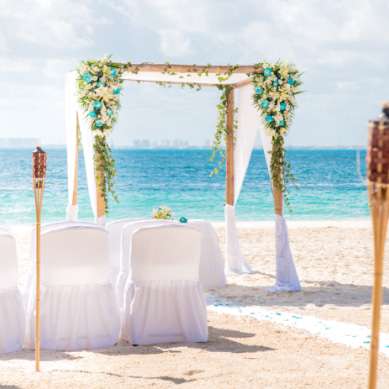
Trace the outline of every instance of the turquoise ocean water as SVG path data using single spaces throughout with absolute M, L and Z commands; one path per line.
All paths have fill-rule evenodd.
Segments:
M 171 206 L 177 217 L 200 218 L 215 221 L 224 219 L 225 181 L 224 170 L 210 179 L 209 174 L 214 165 L 208 162 L 210 150 L 135 150 L 113 149 L 118 173 L 116 193 L 119 197 L 120 204 L 110 200 L 110 213 L 107 220 L 112 220 L 129 217 L 148 217 L 154 208 L 164 205 Z M 287 155 L 300 190 L 292 190 L 290 198 L 294 216 L 286 216 L 294 220 L 318 220 L 325 219 L 334 220 L 369 217 L 367 192 L 357 173 L 355 150 L 288 150 Z M 35 209 L 31 175 L 31 150 L 19 150 L 0 150 L 1 171 L 0 190 L 0 223 L 14 224 L 35 223 Z M 274 216 L 271 188 L 263 150 L 254 150 L 238 202 L 236 210 L 237 221 L 251 221 L 272 220 Z M 42 215 L 42 223 L 65 219 L 67 202 L 67 171 L 66 150 L 58 149 L 47 149 L 48 168 Z M 87 189 L 83 157 L 81 152 L 79 171 L 79 219 L 93 220 Z M 365 174 L 364 162 L 365 152 L 361 152 L 362 174 Z

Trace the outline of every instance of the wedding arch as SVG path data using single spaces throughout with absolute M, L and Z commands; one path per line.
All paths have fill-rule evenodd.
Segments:
M 96 120 L 103 115 L 107 123 L 111 126 L 112 116 L 116 116 L 115 104 L 119 104 L 120 87 L 113 82 L 150 82 L 160 84 L 175 84 L 192 87 L 217 87 L 224 92 L 224 103 L 219 108 L 219 115 L 225 122 L 226 155 L 226 194 L 225 211 L 227 240 L 226 249 L 226 272 L 234 274 L 255 273 L 245 260 L 239 242 L 235 219 L 235 208 L 250 159 L 257 132 L 260 131 L 264 153 L 272 185 L 275 208 L 276 236 L 276 284 L 268 290 L 272 292 L 301 290 L 290 248 L 284 212 L 285 177 L 288 173 L 288 166 L 280 168 L 280 163 L 284 163 L 283 136 L 289 124 L 289 116 L 282 116 L 282 111 L 294 104 L 292 99 L 285 96 L 285 103 L 275 99 L 277 86 L 286 80 L 291 86 L 295 79 L 288 75 L 282 65 L 262 63 L 254 65 L 241 65 L 229 66 L 156 64 L 146 63 L 137 64 L 125 63 L 111 63 L 106 56 L 105 62 L 95 62 L 102 66 L 103 81 L 108 80 L 108 87 L 94 76 L 94 60 L 87 66 L 67 74 L 65 85 L 68 171 L 68 197 L 67 220 L 78 220 L 77 191 L 77 179 L 79 142 L 82 143 L 86 168 L 89 195 L 96 224 L 106 225 L 106 199 L 103 195 L 102 188 L 105 173 L 99 162 L 101 158 L 95 146 L 99 139 L 95 132 L 100 130 L 100 138 L 110 134 L 104 121 Z M 114 104 L 100 113 L 101 105 L 88 98 L 92 81 L 100 91 L 101 101 L 110 101 Z M 80 99 L 80 85 L 86 86 Z M 93 107 L 97 108 L 98 118 Z

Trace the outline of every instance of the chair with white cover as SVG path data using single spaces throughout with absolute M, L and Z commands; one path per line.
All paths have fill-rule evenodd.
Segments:
M 120 325 L 120 318 L 116 298 L 109 280 L 109 265 L 108 232 L 104 229 L 95 225 L 80 225 L 57 228 L 43 232 L 41 236 L 41 319 L 41 348 L 55 350 L 70 350 L 91 349 L 114 345 L 118 337 Z M 35 309 L 34 294 L 28 298 L 27 317 L 26 346 L 34 347 L 35 339 Z
M 9 229 L 2 225 L 0 227 L 0 319 L 0 354 L 3 354 L 21 350 L 23 344 L 25 329 L 25 317 L 22 298 L 21 294 L 18 288 L 17 281 L 18 272 L 17 267 L 16 242 Z
M 128 218 L 126 219 L 116 220 L 107 224 L 106 228 L 109 234 L 109 244 L 110 266 L 110 278 L 112 285 L 116 286 L 116 284 L 120 269 L 121 247 L 121 235 L 122 229 L 126 224 L 137 221 L 145 220 L 149 220 L 151 219 L 139 218 Z
M 130 250 L 132 239 L 133 233 L 143 227 L 178 224 L 176 222 L 169 220 L 157 219 L 141 219 L 143 220 L 133 221 L 128 223 L 123 226 L 121 230 L 121 237 L 120 260 L 120 270 L 118 275 L 116 284 L 115 289 L 118 301 L 119 307 L 122 310 L 124 306 L 124 298 L 125 286 L 129 276 L 130 272 Z
M 121 339 L 141 345 L 176 342 L 203 342 L 208 340 L 207 314 L 205 298 L 199 278 L 199 267 L 201 244 L 201 236 L 198 231 L 188 226 L 173 224 L 144 227 L 133 233 L 130 251 L 130 274 L 125 287 L 124 302 L 124 308 L 122 312 Z
M 29 258 L 29 271 L 25 285 L 24 291 L 23 293 L 24 307 L 27 312 L 27 306 L 28 306 L 30 297 L 35 295 L 35 281 L 36 257 L 36 228 L 34 228 L 31 233 L 31 240 Z M 96 226 L 96 224 L 92 222 L 83 221 L 63 220 L 65 221 L 60 221 L 44 224 L 41 227 L 41 233 L 49 231 L 55 230 L 66 227 L 75 226 Z M 27 327 L 27 333 L 29 332 Z
M 198 220 L 189 220 L 189 226 L 196 228 L 200 232 L 202 237 L 199 275 L 203 288 L 210 287 L 225 287 L 226 283 L 226 280 L 224 268 L 224 259 L 220 249 L 218 236 L 214 228 L 211 223 L 204 220 Z

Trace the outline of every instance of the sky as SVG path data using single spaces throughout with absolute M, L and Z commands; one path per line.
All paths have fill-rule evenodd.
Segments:
M 252 64 L 264 60 L 274 62 L 280 59 L 292 62 L 304 73 L 302 77 L 304 93 L 298 96 L 298 107 L 285 144 L 293 146 L 348 146 L 361 144 L 368 120 L 377 116 L 380 111 L 379 103 L 389 97 L 389 0 L 113 0 L 0 0 L 0 137 L 21 137 L 40 138 L 43 144 L 66 144 L 64 93 L 64 79 L 66 72 L 75 69 L 81 59 L 100 58 L 109 53 L 115 61 L 192 64 Z M 215 88 L 203 88 L 199 92 L 186 88 L 174 87 L 168 90 L 152 84 L 139 84 L 127 82 L 124 86 L 119 122 L 112 135 L 113 145 L 130 146 L 135 138 L 156 141 L 179 138 L 201 146 L 206 138 L 212 140 L 218 113 L 216 107 L 220 92 Z

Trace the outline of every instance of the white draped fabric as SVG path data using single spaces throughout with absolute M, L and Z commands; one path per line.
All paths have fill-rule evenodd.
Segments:
M 17 268 L 16 245 L 15 238 L 9 232 L 8 228 L 0 226 L 0 317 L 0 354 L 10 353 L 17 351 L 21 351 L 24 339 L 25 325 L 25 318 L 22 297 L 17 285 L 17 277 L 18 273 Z
M 266 290 L 270 293 L 288 291 L 296 291 L 301 290 L 301 286 L 298 277 L 294 264 L 290 246 L 287 227 L 285 218 L 279 215 L 275 215 L 275 223 L 276 259 L 276 284 Z M 263 127 L 260 130 L 260 132 L 265 156 L 270 178 L 271 178 L 270 166 L 271 154 L 268 152 L 272 150 L 271 137 L 267 135 Z
M 234 152 L 234 206 L 226 204 L 225 208 L 226 228 L 227 232 L 226 253 L 226 272 L 234 274 L 252 273 L 254 270 L 249 266 L 244 257 L 240 247 L 236 226 L 235 217 L 235 208 L 249 163 L 256 136 L 259 128 L 263 126 L 258 112 L 254 106 L 252 101 L 253 89 L 252 83 L 239 89 L 238 106 L 238 127 L 236 131 L 236 140 Z
M 48 225 L 42 235 L 42 246 L 41 259 L 42 263 L 41 284 L 41 349 L 68 350 L 91 349 L 115 344 L 118 338 L 120 321 L 116 298 L 112 287 L 109 282 L 109 264 L 108 235 L 107 231 L 95 225 L 82 224 L 78 222 L 55 223 L 52 229 Z M 33 347 L 35 339 L 35 285 L 30 283 L 30 287 L 26 291 L 25 298 L 27 317 L 25 347 Z M 32 271 L 35 254 L 30 260 Z M 74 224 L 65 227 L 65 223 Z
M 120 270 L 121 252 L 121 247 L 122 231 L 123 227 L 129 223 L 137 221 L 145 220 L 149 220 L 151 219 L 139 218 L 135 218 L 131 219 L 126 219 L 118 220 L 108 223 L 106 228 L 109 234 L 109 242 L 110 264 L 110 280 L 112 285 L 116 288 L 117 281 L 119 274 Z
M 82 108 L 78 105 L 78 98 L 76 92 L 76 82 L 77 74 L 75 71 L 67 74 L 65 84 L 66 118 L 67 140 L 68 176 L 68 197 L 67 220 L 77 220 L 78 212 L 78 206 L 72 205 L 72 201 L 74 185 L 76 152 L 77 142 L 77 112 L 78 114 L 82 144 L 86 169 L 88 188 L 92 209 L 95 216 L 95 221 L 98 225 L 105 226 L 106 222 L 106 215 L 97 217 L 97 189 L 94 170 L 94 151 L 93 147 L 94 141 L 94 137 Z
M 187 225 L 193 227 L 201 233 L 201 249 L 199 273 L 199 277 L 203 288 L 216 286 L 221 287 L 225 287 L 226 283 L 226 279 L 224 269 L 224 259 L 219 244 L 219 239 L 217 234 L 211 223 L 204 220 L 189 220 Z
M 187 225 L 171 223 L 163 225 L 144 227 L 136 231 L 132 236 L 130 268 L 129 277 L 125 285 L 120 338 L 135 344 L 149 344 L 179 342 L 204 342 L 208 340 L 207 312 L 205 298 L 199 278 L 199 267 L 201 247 L 201 234 L 193 228 Z

